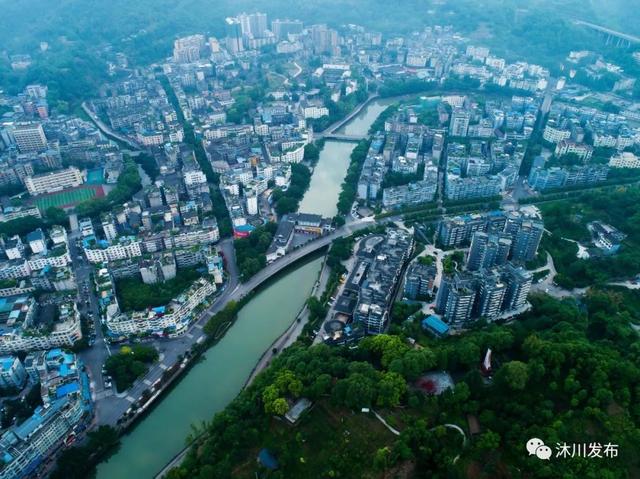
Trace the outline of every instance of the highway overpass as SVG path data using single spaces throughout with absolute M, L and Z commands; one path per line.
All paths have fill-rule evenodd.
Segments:
M 606 40 L 606 44 L 610 44 L 616 41 L 616 46 L 631 46 L 631 44 L 640 44 L 640 37 L 616 31 L 603 26 L 580 20 L 574 20 L 574 24 L 588 28 L 597 32 L 605 36 Z

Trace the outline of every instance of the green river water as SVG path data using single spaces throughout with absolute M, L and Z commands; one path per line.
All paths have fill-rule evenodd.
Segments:
M 107 461 L 98 466 L 97 479 L 150 479 L 163 468 L 184 446 L 192 425 L 212 418 L 215 413 L 223 409 L 240 391 L 260 357 L 291 323 L 307 298 L 320 270 L 322 259 L 317 257 L 297 264 L 296 268 L 277 278 L 265 287 L 240 311 L 238 319 L 221 340 L 205 353 L 205 359 L 193 367 L 186 375 L 132 431 L 122 438 L 120 449 Z M 355 143 L 327 141 L 322 151 L 309 188 L 300 206 L 299 211 L 333 217 L 336 213 L 336 203 Z M 340 131 L 352 135 L 366 135 L 370 125 L 392 100 L 375 100 Z

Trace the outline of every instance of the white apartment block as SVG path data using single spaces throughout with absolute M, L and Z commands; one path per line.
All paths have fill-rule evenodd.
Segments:
M 25 124 L 23 125 L 17 125 L 13 131 L 13 136 L 20 152 L 23 153 L 38 151 L 44 151 L 47 147 L 47 139 L 41 124 Z
M 164 134 L 157 132 L 146 132 L 144 133 L 137 133 L 136 138 L 139 143 L 144 146 L 161 146 L 164 142 Z
M 570 130 L 565 129 L 557 127 L 553 124 L 547 123 L 543 132 L 543 139 L 554 144 L 559 142 L 570 138 L 571 134 Z
M 181 232 L 172 236 L 173 247 L 177 248 L 194 246 L 201 244 L 208 244 L 213 243 L 219 240 L 219 230 L 216 225 L 216 228 L 202 229 L 193 229 L 195 230 Z
M 142 255 L 141 247 L 139 241 L 131 241 L 111 245 L 106 248 L 84 248 L 84 252 L 89 262 L 94 264 L 99 263 L 113 261 L 130 258 L 138 257 Z
M 593 134 L 593 147 L 605 147 L 614 148 L 617 146 L 618 140 L 617 136 L 595 132 Z
M 27 261 L 28 268 L 33 271 L 36 270 L 40 270 L 48 266 L 57 267 L 62 267 L 66 266 L 71 263 L 71 257 L 68 251 L 63 254 L 58 256 L 46 255 L 34 255 L 30 257 Z
M 640 168 L 640 158 L 631 152 L 623 152 L 610 158 L 609 162 L 609 166 L 615 168 L 633 168 L 635 169 Z
M 81 171 L 74 167 L 71 167 L 66 169 L 58 170 L 38 175 L 25 177 L 25 185 L 28 191 L 32 195 L 38 195 L 62 190 L 66 188 L 76 187 L 84 183 Z
M 316 119 L 325 116 L 329 115 L 329 111 L 327 107 L 311 104 L 305 104 L 302 108 L 303 115 L 305 119 Z
M 206 176 L 203 171 L 199 170 L 192 170 L 186 171 L 183 175 L 185 184 L 187 187 L 193 185 L 202 184 L 207 182 Z
M 206 298 L 216 292 L 216 285 L 203 278 L 198 278 L 188 290 L 170 303 L 165 314 L 159 315 L 152 310 L 140 311 L 129 314 L 117 314 L 107 319 L 107 326 L 112 333 L 119 336 L 126 336 L 141 333 L 161 333 L 167 329 L 172 330 L 172 334 L 177 335 L 184 334 L 193 318 L 193 311 L 206 300 Z
M 559 157 L 569 154 L 575 154 L 579 157 L 584 160 L 589 160 L 593 153 L 593 148 L 588 145 L 577 143 L 567 140 L 561 140 L 557 145 L 555 149 L 555 155 Z
M 0 335 L 0 354 L 9 354 L 21 351 L 44 350 L 59 347 L 72 347 L 76 342 L 82 338 L 80 317 L 76 310 L 76 314 L 70 316 L 68 320 L 55 324 L 53 331 L 47 335 L 40 336 L 30 335 L 26 336 L 17 330 L 10 331 Z

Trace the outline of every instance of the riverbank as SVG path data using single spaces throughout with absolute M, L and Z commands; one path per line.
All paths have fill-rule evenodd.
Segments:
M 270 361 L 274 356 L 295 343 L 302 331 L 308 320 L 308 312 L 307 301 L 303 306 L 287 329 L 266 349 L 251 372 L 244 385 L 243 389 L 247 388 L 260 373 L 270 365 Z M 169 470 L 180 465 L 188 453 L 193 444 L 200 438 L 202 433 L 194 438 L 191 442 L 172 458 L 170 462 L 161 469 L 154 477 L 154 479 L 160 479 L 164 477 Z M 323 291 L 330 274 L 330 269 L 327 265 L 325 255 L 317 280 L 314 284 L 310 296 L 318 296 Z M 274 354 L 274 347 L 277 352 Z
M 191 359 L 174 381 L 151 407 L 132 424 L 123 437 L 121 449 L 98 468 L 98 479 L 115 477 L 126 478 L 152 477 L 169 456 L 173 459 L 161 472 L 175 466 L 188 448 L 180 447 L 179 441 L 188 436 L 191 425 L 209 419 L 228 404 L 257 374 L 268 366 L 274 346 L 280 351 L 296 339 L 304 326 L 302 319 L 299 324 L 295 319 L 305 314 L 305 305 L 311 290 L 314 295 L 323 289 L 317 285 L 327 273 L 319 274 L 321 260 L 317 258 L 297 266 L 292 272 L 288 267 L 287 272 L 255 294 L 238 313 L 237 320 L 227 326 L 215 346 L 203 345 L 202 360 Z M 346 143 L 349 153 L 342 155 L 330 154 L 327 144 L 345 145 L 345 143 L 329 141 L 322 149 L 312 179 L 327 178 L 330 183 L 336 185 L 335 197 L 320 183 L 314 184 L 319 195 L 314 202 L 321 205 L 329 205 L 335 210 L 339 188 L 349 163 L 349 154 L 355 145 Z M 326 159 L 331 158 L 343 164 L 344 171 L 339 171 L 337 179 L 324 175 L 323 171 L 335 170 L 335 165 Z M 279 260 L 288 263 L 301 251 L 293 251 L 287 261 Z M 171 438 L 158 432 L 172 429 Z M 312 195 L 313 183 L 304 197 Z M 308 283 L 311 270 L 313 270 L 313 283 Z M 375 120 L 376 115 L 369 115 L 369 124 Z M 251 290 L 250 284 L 236 287 Z M 369 125 L 364 125 L 364 134 L 368 133 Z M 300 211 L 308 212 L 301 203 Z M 234 290 L 232 297 L 240 294 Z M 317 264 L 317 270 L 309 266 Z
M 252 371 L 243 388 L 248 387 L 259 373 L 268 367 L 272 358 L 283 350 L 295 343 L 308 321 L 308 308 L 306 301 L 304 305 L 287 330 L 271 344 L 261 357 Z M 312 289 L 310 296 L 318 297 L 321 295 L 330 275 L 330 269 L 326 263 L 326 254 L 317 280 Z
M 123 436 L 120 449 L 106 461 L 98 466 L 97 479 L 116 477 L 123 478 L 153 477 L 168 458 L 180 453 L 184 446 L 183 440 L 189 435 L 192 425 L 208 420 L 217 412 L 226 406 L 242 389 L 258 358 L 265 350 L 291 323 L 291 318 L 300 311 L 317 277 L 322 259 L 316 256 L 295 265 L 295 269 L 288 269 L 256 291 L 238 312 L 232 327 L 228 324 L 220 325 L 214 336 L 218 336 L 216 343 L 202 344 L 200 356 L 193 358 L 169 389 L 129 428 Z M 172 431 L 163 435 L 162 431 Z

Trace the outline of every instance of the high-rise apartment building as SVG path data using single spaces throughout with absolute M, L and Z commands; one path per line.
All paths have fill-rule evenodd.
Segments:
M 47 140 L 42 125 L 39 123 L 30 123 L 26 124 L 21 124 L 14 126 L 13 135 L 16 144 L 20 152 L 23 153 L 43 151 L 47 149 Z
M 463 108 L 455 108 L 452 113 L 449 129 L 449 135 L 459 137 L 466 137 L 468 132 L 470 117 L 471 116 L 469 111 Z
M 500 276 L 497 272 L 493 271 L 485 273 L 479 282 L 478 295 L 475 312 L 475 317 L 490 319 L 494 319 L 501 314 L 504 299 L 507 291 L 507 284 L 501 280 Z
M 484 232 L 475 232 L 472 238 L 471 245 L 467 259 L 467 270 L 474 271 L 481 269 L 487 269 L 497 265 L 506 264 L 512 244 L 510 237 L 505 234 L 488 234 Z
M 204 49 L 205 43 L 205 36 L 198 34 L 177 39 L 174 43 L 173 57 L 175 62 L 180 63 L 193 63 L 200 60 L 202 50 Z
M 242 26 L 239 20 L 236 18 L 227 17 L 225 21 L 226 23 L 226 47 L 229 52 L 233 53 L 237 53 L 243 51 L 243 31 Z
M 271 22 L 272 31 L 278 40 L 287 39 L 289 35 L 298 35 L 302 33 L 303 29 L 303 22 L 298 20 L 276 19 Z
M 443 316 L 448 323 L 462 323 L 468 321 L 472 316 L 473 308 L 477 295 L 475 282 L 472 278 L 466 277 L 457 274 L 452 277 L 443 277 L 438 292 L 436 300 L 436 308 Z
M 503 310 L 516 310 L 523 307 L 526 303 L 527 296 L 531 288 L 533 280 L 533 274 L 521 267 L 516 266 L 508 262 L 502 269 L 502 275 L 503 279 L 507 285 L 507 288 L 503 303 Z
M 513 241 L 513 246 L 511 252 L 511 259 L 516 262 L 524 262 L 531 261 L 535 258 L 544 230 L 544 226 L 542 221 L 533 219 L 526 218 L 521 221 L 519 230 L 515 234 Z

